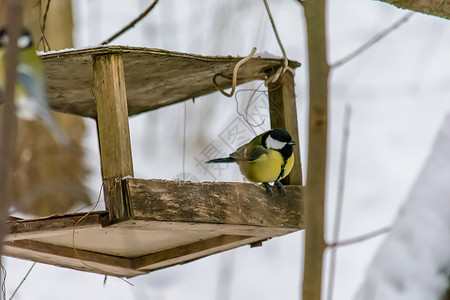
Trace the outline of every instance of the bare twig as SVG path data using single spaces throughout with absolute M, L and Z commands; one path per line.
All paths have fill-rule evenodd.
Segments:
M 41 42 L 43 43 L 43 48 L 44 52 L 50 50 L 50 46 L 46 37 L 45 32 L 46 25 L 48 13 L 50 5 L 51 0 L 47 0 L 45 11 L 42 18 L 41 15 L 39 19 L 41 33 L 41 37 L 37 45 L 38 47 Z M 43 0 L 41 0 L 39 10 L 40 8 L 40 14 L 42 14 L 42 8 L 41 10 L 42 1 Z
M 15 295 L 20 288 L 31 272 L 35 266 L 36 264 L 36 262 L 35 261 L 29 269 L 25 276 L 24 276 L 22 280 L 16 288 L 13 293 L 9 299 L 10 300 L 12 300 Z
M 326 246 L 330 248 L 339 247 L 351 245 L 362 242 L 380 235 L 388 233 L 391 229 L 391 227 L 386 227 L 379 229 L 361 236 L 341 241 L 332 243 Z
M 136 18 L 126 26 L 119 31 L 115 34 L 106 40 L 101 43 L 101 45 L 106 45 L 110 43 L 127 31 L 133 27 L 141 20 L 155 7 L 159 0 L 154 0 L 154 2 L 143 12 Z
M 343 135 L 340 158 L 339 178 L 336 209 L 335 210 L 335 216 L 332 241 L 337 241 L 339 237 L 341 222 L 345 184 L 346 164 L 347 160 L 348 148 L 349 132 L 350 126 L 351 108 L 349 104 L 345 105 L 344 118 Z M 327 298 L 331 300 L 334 286 L 336 259 L 337 249 L 332 247 L 329 262 L 329 269 L 328 294 Z
M 331 68 L 336 68 L 346 63 L 359 55 L 371 47 L 390 33 L 396 29 L 410 19 L 414 13 L 410 12 L 401 18 L 396 22 L 384 30 L 375 35 L 374 37 L 354 51 L 341 59 L 330 65 Z

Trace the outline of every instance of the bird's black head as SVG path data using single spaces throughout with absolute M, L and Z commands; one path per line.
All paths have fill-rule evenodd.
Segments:
M 21 35 L 19 36 L 17 44 L 19 49 L 24 49 L 32 46 L 33 45 L 33 41 L 32 36 L 30 31 L 24 28 L 21 32 Z M 0 48 L 6 48 L 9 43 L 9 37 L 7 32 L 5 28 L 4 28 L 0 30 Z
M 262 137 L 262 142 L 263 146 L 267 148 L 272 149 L 279 151 L 282 155 L 284 159 L 289 158 L 292 154 L 293 150 L 293 146 L 296 143 L 292 141 L 292 137 L 290 135 L 286 130 L 282 129 L 272 129 L 264 134 Z

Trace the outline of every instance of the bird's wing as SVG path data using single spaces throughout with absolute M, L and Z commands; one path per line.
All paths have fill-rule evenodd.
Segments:
M 37 74 L 28 66 L 20 64 L 18 67 L 18 71 L 17 76 L 19 82 L 23 85 L 26 90 L 26 94 L 30 97 L 34 99 L 39 103 L 39 105 L 48 107 L 47 98 L 45 88 L 45 84 L 42 78 L 39 78 L 39 75 Z
M 230 153 L 230 157 L 236 160 L 245 161 L 251 161 L 255 160 L 261 156 L 261 155 L 269 153 L 268 152 L 268 150 L 264 147 L 262 145 L 258 145 L 251 147 L 247 144 L 247 145 L 242 146 L 236 150 L 237 151 L 231 154 Z

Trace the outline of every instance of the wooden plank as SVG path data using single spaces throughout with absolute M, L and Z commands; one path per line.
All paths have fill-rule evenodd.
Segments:
M 217 91 L 212 83 L 212 77 L 218 73 L 231 77 L 234 66 L 242 57 L 221 57 L 203 56 L 148 48 L 117 46 L 102 46 L 94 48 L 61 51 L 41 55 L 44 63 L 45 72 L 49 90 L 49 103 L 53 109 L 62 112 L 76 114 L 87 117 L 95 118 L 97 114 L 95 102 L 91 93 L 92 63 L 93 57 L 98 55 L 117 54 L 121 55 L 123 59 L 128 100 L 128 115 L 133 115 L 196 97 L 202 96 Z M 239 84 L 255 80 L 262 80 L 274 73 L 281 64 L 281 59 L 255 57 L 246 62 L 239 70 Z M 221 88 L 231 88 L 231 81 L 218 78 Z M 295 68 L 301 65 L 294 61 L 290 61 L 290 67 Z
M 137 270 L 146 270 L 146 271 L 158 269 L 177 264 L 189 262 L 196 259 L 227 250 L 252 243 L 261 240 L 255 237 L 228 235 L 223 235 L 202 241 L 174 248 L 169 250 L 151 254 L 141 257 L 133 259 L 133 264 Z
M 269 92 L 269 101 L 271 125 L 272 128 L 282 128 L 287 130 L 291 135 L 296 144 L 294 147 L 294 151 L 295 159 L 294 166 L 289 176 L 284 179 L 287 184 L 298 185 L 302 185 L 303 180 L 302 175 L 301 160 L 299 146 L 300 141 L 298 132 L 297 113 L 295 97 L 295 93 L 294 78 L 292 72 L 285 72 L 277 82 L 269 84 L 268 88 Z
M 127 101 L 123 63 L 121 55 L 117 54 L 95 56 L 93 62 L 94 88 L 93 90 L 96 101 L 97 113 L 97 124 L 99 139 L 101 165 L 105 196 L 105 202 L 109 215 L 110 222 L 121 220 L 127 218 L 127 204 L 122 192 L 122 185 L 121 178 L 125 176 L 133 176 L 133 168 L 128 120 Z
M 98 115 L 97 122 L 99 138 L 102 173 L 103 179 L 128 176 L 133 176 L 133 169 L 127 107 L 127 99 L 124 75 L 122 56 L 113 54 L 114 55 L 103 55 L 94 57 L 93 68 L 94 86 L 93 90 L 96 102 Z
M 133 219 L 121 222 L 108 227 L 106 228 L 135 229 L 149 231 L 166 230 L 182 232 L 197 232 L 212 233 L 216 235 L 242 235 L 260 237 L 267 237 L 265 236 L 275 237 L 291 233 L 303 229 L 301 226 L 295 227 L 277 227 L 255 226 L 247 225 L 225 224 L 204 223 L 192 222 L 153 221 L 146 219 L 141 220 L 137 219 Z
M 301 228 L 303 223 L 302 212 L 302 186 L 288 186 L 286 190 L 286 198 L 276 193 L 271 198 L 267 195 L 264 188 L 256 184 L 219 182 L 213 183 L 206 182 L 200 183 L 167 181 L 163 180 L 150 180 L 126 178 L 128 200 L 130 204 L 130 218 L 135 219 L 176 222 L 187 222 L 242 225 L 296 228 Z
M 101 228 L 101 219 L 108 213 L 104 211 L 95 211 L 86 216 L 86 213 L 80 213 L 61 216 L 54 216 L 43 218 L 27 220 L 21 219 L 11 219 L 6 222 L 6 224 L 8 231 L 5 241 L 21 240 L 23 239 L 43 237 L 58 234 L 62 231 L 72 230 L 76 223 L 82 218 L 82 220 L 77 224 L 77 229 L 97 227 L 97 228 Z
M 30 260 L 43 263 L 51 264 L 57 266 L 70 268 L 78 270 L 91 272 L 122 277 L 132 277 L 146 273 L 134 269 L 131 260 L 129 259 L 82 250 L 77 250 L 77 253 L 72 247 L 65 247 L 27 240 L 20 240 L 22 241 L 6 242 L 4 246 L 4 255 Z

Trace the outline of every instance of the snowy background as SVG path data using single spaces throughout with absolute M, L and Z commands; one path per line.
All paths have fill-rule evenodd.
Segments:
M 344 106 L 350 104 L 352 109 L 344 201 L 340 239 L 355 237 L 392 224 L 424 165 L 437 132 L 450 108 L 450 69 L 450 21 L 416 13 L 410 20 L 363 54 L 332 72 L 330 78 L 329 166 L 327 188 L 327 236 L 331 237 L 338 178 Z M 110 276 L 103 287 L 104 276 L 38 264 L 34 269 L 14 299 L 123 299 L 188 300 L 300 299 L 303 250 L 303 231 L 267 241 L 259 248 L 244 247 L 206 258 L 181 266 L 176 266 L 131 279 L 133 286 Z M 233 126 L 240 126 L 248 140 L 253 135 L 268 129 L 269 123 L 264 93 L 257 93 L 250 111 L 251 122 L 260 126 L 252 129 L 236 114 L 236 101 L 217 93 L 207 96 L 130 118 L 135 177 L 173 179 L 186 172 L 191 180 L 210 181 L 243 181 L 237 167 L 230 165 L 228 169 L 206 171 L 198 161 L 205 161 L 206 149 L 213 146 L 220 152 L 227 153 L 245 141 L 224 139 L 222 133 Z M 233 55 L 246 56 L 255 45 L 259 51 L 281 55 L 262 1 L 223 0 L 219 1 L 190 0 L 186 1 L 162 0 L 144 21 L 117 40 L 115 44 L 150 47 L 206 55 Z M 368 0 L 336 0 L 328 2 L 328 58 L 332 64 L 408 13 L 381 2 Z M 295 0 L 269 1 L 276 24 L 289 58 L 302 63 L 295 76 L 300 140 L 303 165 L 306 169 L 307 117 L 307 69 L 305 27 L 302 8 Z M 74 4 L 75 37 L 76 47 L 94 46 L 120 29 L 149 5 L 149 1 L 76 0 Z M 385 240 L 385 235 L 358 244 L 339 248 L 333 299 L 350 299 L 354 297 L 379 246 Z M 86 163 L 91 171 L 88 184 L 94 201 L 101 183 L 95 125 L 92 120 L 86 120 L 88 131 L 85 142 L 87 150 Z M 7 274 L 6 289 L 9 297 L 32 264 L 27 261 L 4 258 Z M 251 93 L 243 91 L 238 94 L 239 106 L 243 108 Z M 257 82 L 242 88 L 255 89 L 261 84 Z M 183 146 L 187 152 L 183 166 Z M 186 144 L 182 142 L 186 127 Z

